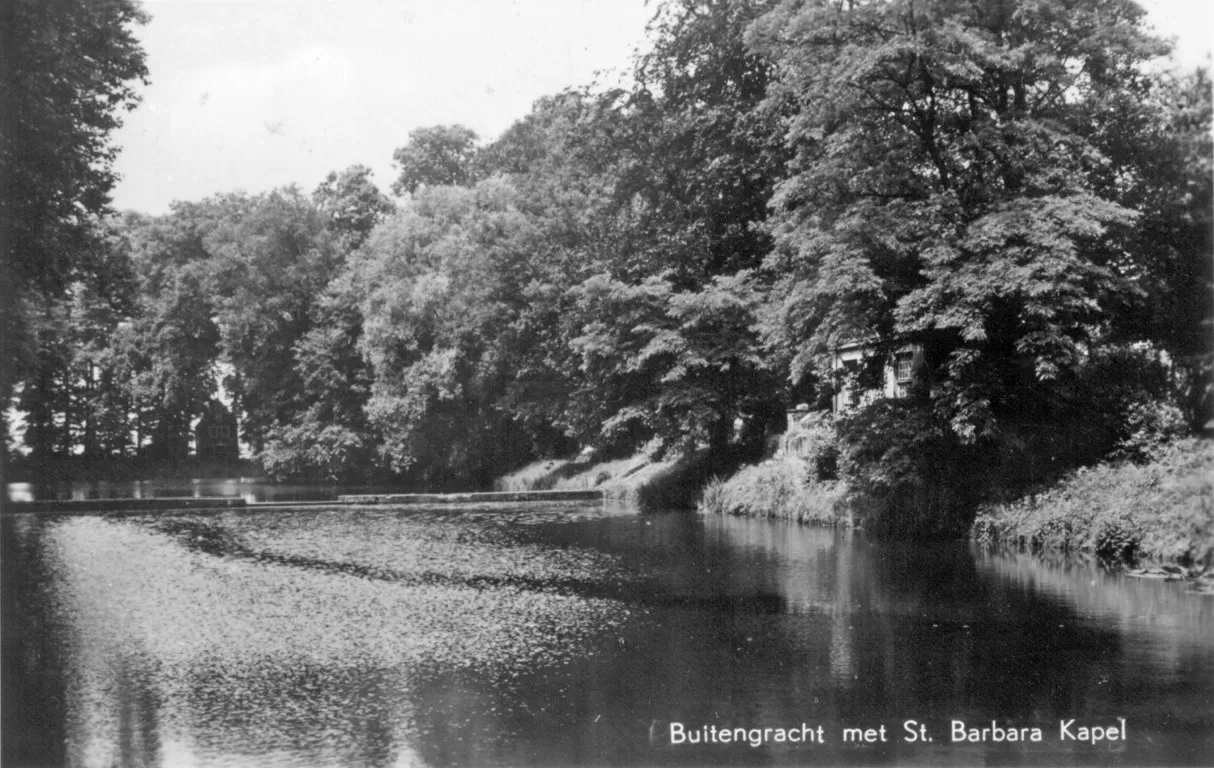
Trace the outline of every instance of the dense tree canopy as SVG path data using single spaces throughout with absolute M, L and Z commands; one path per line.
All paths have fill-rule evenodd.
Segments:
M 59 357 L 44 345 L 53 341 L 45 332 L 50 317 L 67 313 L 63 303 L 75 282 L 106 279 L 105 245 L 99 218 L 106 212 L 115 178 L 112 164 L 118 150 L 109 137 L 121 123 L 121 114 L 137 103 L 136 83 L 147 81 L 146 59 L 132 29 L 148 19 L 135 0 L 107 0 L 100 2 L 13 0 L 0 8 L 0 395 L 7 404 L 15 385 L 55 378 L 45 367 Z M 0 419 L 0 425 L 7 423 L 7 405 Z
M 462 185 L 470 181 L 473 175 L 477 136 L 475 132 L 461 125 L 440 126 L 415 129 L 410 132 L 408 143 L 394 152 L 392 160 L 400 173 L 392 188 L 395 194 L 402 195 L 413 192 L 421 186 Z
M 345 239 L 344 246 L 349 249 L 356 249 L 379 223 L 394 210 L 394 205 L 374 184 L 370 177 L 372 171 L 364 165 L 354 165 L 339 173 L 331 171 L 313 193 L 313 202 L 328 219 L 329 228 Z
M 1015 479 L 1030 453 L 1061 467 L 1109 453 L 1126 456 L 1177 425 L 1201 426 L 1209 417 L 1214 347 L 1211 274 L 1211 86 L 1206 74 L 1167 73 L 1144 66 L 1168 47 L 1145 31 L 1143 10 L 1131 0 L 783 0 L 667 0 L 653 16 L 650 51 L 636 59 L 632 86 L 609 89 L 575 88 L 540 99 L 526 116 L 486 145 L 459 124 L 416 129 L 395 153 L 397 206 L 377 189 L 364 165 L 329 174 L 310 196 L 292 188 L 176 204 L 167 216 L 89 221 L 69 266 L 14 273 L 43 290 L 27 309 L 32 364 L 23 378 L 28 441 L 40 455 L 150 451 L 176 457 L 188 449 L 190 425 L 223 392 L 238 413 L 242 440 L 272 474 L 330 480 L 383 479 L 429 487 L 477 487 L 527 460 L 580 450 L 757 454 L 792 402 L 827 403 L 837 384 L 830 357 L 841 343 L 864 342 L 874 353 L 870 374 L 896 349 L 917 348 L 909 397 L 881 399 L 838 421 L 846 473 L 882 510 L 971 506 L 984 489 L 973 477 Z M 130 92 L 114 85 L 142 76 L 137 57 L 111 72 L 114 109 L 130 103 Z M 927 528 L 946 534 L 957 520 L 938 516 Z M 51 229 L 67 238 L 76 220 L 61 217 Z
M 147 81 L 144 54 L 131 28 L 148 20 L 137 2 L 130 0 L 91 2 L 14 0 L 0 19 L 5 76 L 4 133 L 0 148 L 6 189 L 0 200 L 10 248 L 9 268 L 21 289 L 33 288 L 52 295 L 62 292 L 77 273 L 87 268 L 86 256 L 96 216 L 106 210 L 115 177 L 112 165 L 118 150 L 110 141 L 110 134 L 121 125 L 121 114 L 139 102 L 134 84 Z
M 1149 87 L 1140 65 L 1166 48 L 1141 30 L 1142 10 L 1126 0 L 1079 0 L 1049 4 L 989 2 L 968 3 L 883 1 L 862 3 L 788 2 L 771 12 L 752 31 L 752 43 L 780 66 L 781 87 L 775 98 L 793 97 L 799 109 L 786 137 L 797 153 L 794 170 L 778 187 L 772 231 L 779 245 L 767 263 L 780 276 L 778 341 L 796 347 L 800 365 L 825 365 L 830 351 L 844 341 L 873 338 L 896 344 L 938 332 L 953 336 L 954 347 L 940 371 L 936 404 L 963 439 L 994 434 L 999 413 L 1029 414 L 1041 395 L 1035 384 L 1057 381 L 1075 369 L 1108 311 L 1137 290 L 1122 268 L 1127 236 L 1138 215 L 1101 182 L 1112 161 L 1099 133 L 1107 105 L 1138 99 Z
M 498 406 L 516 361 L 511 337 L 530 282 L 529 245 L 536 230 L 516 206 L 514 188 L 502 179 L 489 179 L 470 188 L 438 187 L 421 190 L 401 212 L 377 231 L 352 266 L 359 289 L 364 325 L 360 348 L 375 373 L 366 413 L 383 435 L 382 451 L 396 470 L 418 469 L 434 483 L 456 481 L 485 483 L 504 462 L 499 456 L 517 449 L 513 418 Z

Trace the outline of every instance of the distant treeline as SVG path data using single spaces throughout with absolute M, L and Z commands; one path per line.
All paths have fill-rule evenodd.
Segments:
M 1177 74 L 1144 65 L 1169 51 L 1146 30 L 1144 11 L 1130 0 L 829 1 L 669 0 L 653 17 L 650 51 L 637 59 L 630 88 L 576 88 L 538 101 L 528 115 L 487 144 L 461 125 L 416 129 L 396 153 L 395 200 L 377 189 L 362 165 L 331 174 L 311 195 L 295 188 L 177 203 L 165 216 L 94 214 L 77 247 L 63 242 L 52 281 L 19 273 L 15 394 L 33 456 L 185 454 L 193 421 L 224 384 L 239 418 L 242 438 L 272 475 L 334 480 L 393 477 L 420 485 L 477 487 L 532 459 L 592 447 L 604 454 L 761 444 L 791 402 L 826 405 L 835 386 L 830 354 L 842 342 L 870 341 L 875 364 L 849 373 L 862 383 L 881 374 L 882 356 L 913 342 L 924 350 L 908 400 L 878 402 L 841 422 L 845 470 L 876 503 L 971 507 L 975 476 L 1038 477 L 1041 462 L 1062 468 L 1199 427 L 1211 416 L 1211 83 L 1204 72 Z

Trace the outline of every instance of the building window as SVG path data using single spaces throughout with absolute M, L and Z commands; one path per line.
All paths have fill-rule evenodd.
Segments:
M 897 358 L 897 364 L 896 373 L 898 383 L 902 384 L 909 383 L 912 373 L 913 353 L 900 353 Z
M 895 360 L 895 370 L 896 392 L 897 397 L 908 397 L 908 389 L 912 379 L 913 361 L 913 353 L 908 352 L 898 354 Z

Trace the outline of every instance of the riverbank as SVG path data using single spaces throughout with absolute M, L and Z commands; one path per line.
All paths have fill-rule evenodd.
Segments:
M 1161 448 L 1153 460 L 1146 464 L 1106 463 L 1077 470 L 1039 490 L 1004 503 L 990 503 L 980 506 L 970 530 L 971 538 L 986 545 L 1008 547 L 1039 553 L 1081 554 L 1139 564 L 1176 564 L 1203 569 L 1214 566 L 1214 439 L 1189 437 Z M 746 467 L 728 478 L 715 478 L 706 485 L 698 505 L 699 512 L 782 519 L 817 525 L 851 525 L 854 519 L 853 502 L 844 481 L 814 481 L 808 463 L 790 456 Z
M 697 507 L 698 512 L 766 518 L 784 519 L 801 523 L 831 526 L 841 524 L 850 525 L 852 517 L 847 504 L 847 487 L 843 481 L 817 481 L 812 479 L 813 470 L 808 462 L 794 457 L 768 459 L 761 464 L 746 466 L 729 478 L 713 477 L 705 487 Z
M 694 509 L 705 487 L 714 477 L 734 473 L 742 464 L 742 456 L 735 452 L 703 450 L 670 458 L 654 459 L 642 453 L 619 459 L 594 463 L 569 459 L 551 459 L 534 462 L 498 479 L 494 484 L 494 490 L 501 492 L 523 492 L 553 490 L 600 490 L 606 503 L 632 507 L 644 511 L 664 509 Z
M 1011 547 L 1034 552 L 1074 553 L 1141 563 L 1172 563 L 1197 566 L 1214 566 L 1214 439 L 1188 438 L 1164 446 L 1148 464 L 1109 463 L 1078 469 L 1045 489 L 1008 503 L 981 505 L 972 528 L 973 538 L 983 543 Z

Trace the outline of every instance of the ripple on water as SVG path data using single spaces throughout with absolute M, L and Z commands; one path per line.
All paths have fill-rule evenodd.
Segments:
M 432 664 L 456 668 L 554 663 L 570 650 L 570 644 L 619 623 L 626 608 L 612 600 L 565 594 L 544 585 L 612 578 L 617 565 L 608 556 L 498 541 L 488 548 L 467 525 L 393 524 L 391 519 L 371 517 L 369 530 L 354 524 L 333 525 L 331 516 L 315 515 L 291 525 L 239 516 L 220 525 L 234 543 L 235 557 L 190 548 L 140 522 L 80 517 L 57 529 L 58 546 L 73 550 L 73 557 L 61 560 L 69 569 L 73 609 L 88 614 L 82 625 L 108 641 L 124 643 L 134 636 L 160 659 L 207 656 L 235 663 L 246 657 L 299 656 L 319 662 L 370 660 L 378 664 Z M 199 517 L 200 531 L 211 523 Z
M 104 735 L 119 728 L 117 699 L 149 699 L 165 750 L 188 741 L 191 755 L 231 756 L 240 745 L 256 743 L 258 755 L 280 748 L 319 759 L 328 751 L 366 747 L 368 729 L 390 712 L 397 721 L 408 720 L 409 690 L 434 677 L 509 679 L 590 654 L 598 638 L 623 624 L 629 612 L 621 602 L 544 586 L 612 576 L 619 566 L 609 558 L 519 542 L 455 519 L 399 524 L 375 514 L 356 525 L 323 513 L 290 520 L 259 515 L 217 518 L 72 518 L 47 531 L 56 566 L 56 603 L 71 630 L 66 640 L 77 731 L 88 734 L 81 764 L 105 763 L 118 740 Z M 123 686 L 140 688 L 137 698 L 120 693 Z

